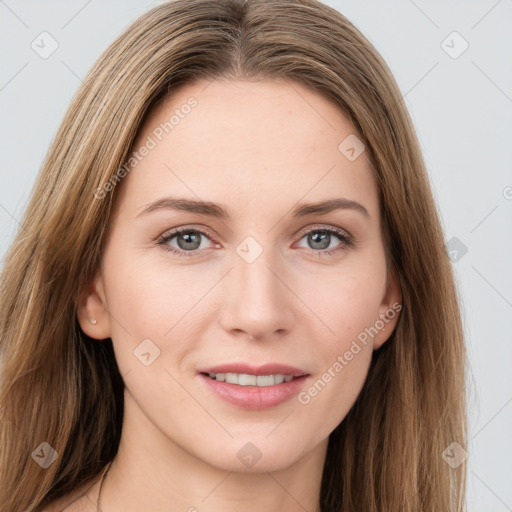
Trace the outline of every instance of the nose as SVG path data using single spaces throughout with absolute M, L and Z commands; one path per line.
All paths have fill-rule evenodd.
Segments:
M 273 339 L 281 337 L 290 331 L 296 320 L 296 316 L 293 309 L 298 302 L 286 281 L 289 276 L 283 264 L 270 257 L 270 251 L 264 250 L 255 261 L 249 262 L 235 253 L 233 260 L 233 267 L 224 280 L 222 292 L 223 296 L 222 305 L 220 309 L 220 323 L 225 331 L 236 336 L 256 340 Z

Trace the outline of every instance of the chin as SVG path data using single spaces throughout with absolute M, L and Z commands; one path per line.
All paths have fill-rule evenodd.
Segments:
M 220 446 L 216 449 L 212 446 L 206 447 L 203 460 L 209 464 L 222 470 L 240 473 L 259 473 L 279 471 L 288 468 L 298 461 L 298 460 L 313 447 L 300 446 L 300 439 L 282 439 L 277 436 L 272 440 L 262 435 L 251 439 L 247 435 L 242 439 L 230 440 L 229 446 L 225 445 Z

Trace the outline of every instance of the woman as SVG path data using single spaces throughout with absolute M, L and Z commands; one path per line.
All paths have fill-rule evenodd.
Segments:
M 464 346 L 457 296 L 439 222 L 415 132 L 394 79 L 373 46 L 338 12 L 314 0 L 264 1 L 177 0 L 152 9 L 129 27 L 101 56 L 79 90 L 48 153 L 19 232 L 6 258 L 0 290 L 1 408 L 0 510 L 55 510 L 176 510 L 386 511 L 463 510 L 465 466 L 451 467 L 442 455 L 454 442 L 465 447 Z

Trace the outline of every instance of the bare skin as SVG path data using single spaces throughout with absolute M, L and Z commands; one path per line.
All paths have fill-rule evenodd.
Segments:
M 162 511 L 233 512 L 319 510 L 320 484 L 329 435 L 344 418 L 358 396 L 366 378 L 373 351 L 386 342 L 395 327 L 398 313 L 355 351 L 353 341 L 401 301 L 400 288 L 386 266 L 376 181 L 365 152 L 351 162 L 337 147 L 356 130 L 336 105 L 303 85 L 281 81 L 218 81 L 188 84 L 150 113 L 133 147 L 140 148 L 155 134 L 154 130 L 192 97 L 198 102 L 134 167 L 120 184 L 101 268 L 82 296 L 78 313 L 81 329 L 96 340 L 111 338 L 125 386 L 125 413 L 120 447 L 104 484 L 101 499 L 102 512 Z M 289 365 L 303 370 L 302 402 L 296 395 L 275 406 L 251 411 L 228 402 L 212 392 L 200 370 L 212 365 L 246 362 L 256 366 L 271 362 Z M 162 208 L 143 214 L 148 205 L 170 196 L 222 204 L 232 216 L 223 218 Z M 344 209 L 293 217 L 292 213 L 299 203 L 314 203 L 336 198 L 347 199 Z M 66 511 L 95 510 L 99 480 L 86 495 L 67 507 Z M 191 229 L 194 239 L 176 235 L 163 242 L 160 236 L 177 227 Z M 148 340 L 146 360 L 160 354 L 147 366 L 134 354 L 143 340 Z M 243 446 L 252 450 L 258 462 L 248 466 L 239 455 Z M 325 247 L 320 244 L 322 229 L 338 229 L 342 236 L 325 234 Z M 326 386 L 308 392 L 320 378 Z

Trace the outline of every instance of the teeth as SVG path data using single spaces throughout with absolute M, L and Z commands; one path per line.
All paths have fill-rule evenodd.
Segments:
M 275 384 L 275 376 L 273 375 L 259 375 L 261 376 L 257 376 L 256 381 L 257 379 L 257 386 L 270 386 Z
M 249 386 L 247 385 L 256 386 L 258 381 L 258 385 L 262 385 L 260 383 L 260 377 L 256 377 L 255 375 L 241 374 L 238 377 L 238 384 L 244 386 Z
M 243 386 L 255 386 L 264 387 L 279 384 L 293 380 L 293 376 L 280 374 L 266 375 L 261 375 L 257 376 L 248 374 L 226 373 L 209 373 L 209 377 L 215 380 Z
M 225 381 L 228 383 L 235 384 L 239 384 L 239 374 L 233 373 L 225 373 Z

